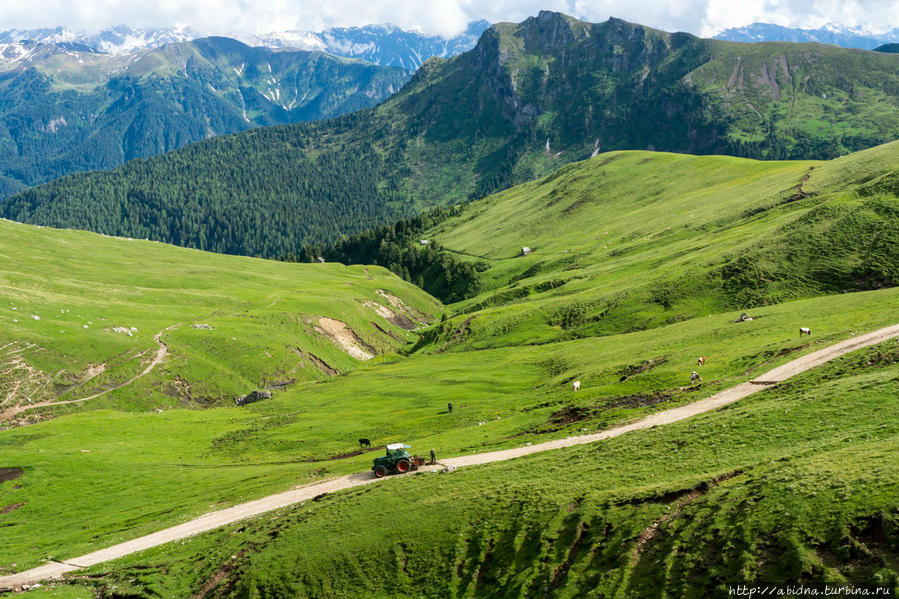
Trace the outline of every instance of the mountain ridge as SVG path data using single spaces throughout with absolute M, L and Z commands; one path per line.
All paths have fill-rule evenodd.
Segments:
M 406 71 L 319 52 L 276 50 L 250 47 L 236 40 L 212 37 L 124 55 L 85 53 L 64 45 L 19 45 L 28 57 L 0 64 L 0 196 L 77 171 L 111 168 L 133 158 L 144 158 L 213 136 L 246 130 L 252 127 L 326 118 L 361 109 L 383 100 L 401 87 L 409 76 Z
M 383 66 L 394 66 L 414 71 L 430 56 L 449 57 L 474 47 L 479 36 L 490 24 L 485 20 L 471 22 L 463 32 L 448 39 L 386 24 L 355 27 L 334 27 L 318 31 L 287 30 L 253 34 L 232 33 L 204 34 L 190 27 L 148 28 L 120 25 L 95 32 L 77 31 L 62 26 L 37 29 L 11 29 L 0 32 L 0 63 L 3 58 L 3 45 L 13 45 L 25 42 L 46 44 L 93 53 L 118 55 L 157 49 L 168 44 L 188 42 L 207 37 L 230 37 L 248 45 L 287 50 L 322 51 L 351 58 L 358 58 Z
M 882 44 L 899 41 L 899 27 L 880 34 L 876 34 L 861 28 L 831 24 L 815 29 L 792 28 L 768 23 L 756 22 L 745 26 L 726 29 L 713 36 L 714 39 L 744 42 L 768 42 L 772 41 L 813 42 L 831 44 L 845 47 L 871 50 Z
M 248 134 L 220 138 L 110 172 L 74 177 L 23 193 L 0 205 L 2 216 L 33 223 L 85 227 L 109 234 L 144 237 L 216 251 L 276 257 L 297 254 L 304 243 L 324 242 L 405 216 L 421 208 L 458 202 L 539 177 L 599 150 L 650 149 L 701 154 L 723 153 L 754 158 L 828 158 L 893 140 L 899 135 L 899 73 L 895 55 L 824 46 L 780 43 L 748 44 L 701 39 L 686 33 L 671 34 L 613 18 L 597 25 L 545 10 L 519 24 L 501 23 L 487 29 L 474 49 L 450 59 L 431 58 L 398 94 L 374 108 L 325 122 L 256 130 Z M 115 215 L 153 214 L 135 223 Z

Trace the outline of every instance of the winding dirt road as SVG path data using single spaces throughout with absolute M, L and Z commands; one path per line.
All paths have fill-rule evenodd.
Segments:
M 129 385 L 151 372 L 156 366 L 160 364 L 167 354 L 168 347 L 162 339 L 163 333 L 179 325 L 181 323 L 168 327 L 154 336 L 154 340 L 159 346 L 153 360 L 147 365 L 143 371 L 126 381 L 90 396 L 71 400 L 58 401 L 52 400 L 31 404 L 15 406 L 1 413 L 0 414 L 0 423 L 20 413 L 31 409 L 84 402 L 104 395 Z
M 633 431 L 671 423 L 720 408 L 744 398 L 760 390 L 855 350 L 882 342 L 899 336 L 899 325 L 894 325 L 849 339 L 799 358 L 767 372 L 758 378 L 718 393 L 708 398 L 675 408 L 655 413 L 632 423 L 597 433 L 560 439 L 524 447 L 446 459 L 437 466 L 425 466 L 421 470 L 451 469 L 507 460 L 535 453 L 594 442 L 618 436 Z M 0 578 L 0 591 L 18 589 L 42 580 L 60 578 L 63 574 L 227 525 L 249 517 L 311 499 L 319 495 L 385 480 L 373 478 L 369 472 L 349 475 L 312 485 L 298 487 L 287 491 L 207 514 L 188 522 L 82 556 L 57 562 L 53 561 L 33 569 Z

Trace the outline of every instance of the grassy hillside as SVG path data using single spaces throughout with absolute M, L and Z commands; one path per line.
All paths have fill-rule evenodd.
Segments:
M 899 186 L 899 141 L 828 162 L 762 162 L 726 157 L 707 157 L 641 152 L 612 152 L 564 168 L 548 177 L 472 203 L 462 213 L 421 234 L 443 246 L 454 258 L 482 265 L 481 294 L 451 307 L 457 315 L 430 332 L 429 340 L 444 348 L 461 343 L 474 348 L 537 343 L 644 329 L 692 317 L 730 310 L 744 310 L 804 297 L 899 285 Z M 523 245 L 531 248 L 530 255 L 520 256 Z
M 371 354 L 390 353 L 417 336 L 387 319 L 385 315 L 411 329 L 432 318 L 439 309 L 435 300 L 380 268 L 347 267 L 337 264 L 298 265 L 216 255 L 143 241 L 108 238 L 83 232 L 43 229 L 0 220 L 0 281 L 0 319 L 0 414 L 16 405 L 85 398 L 115 386 L 144 371 L 159 349 L 155 334 L 169 347 L 164 363 L 133 384 L 83 404 L 73 404 L 65 409 L 105 406 L 141 408 L 226 404 L 256 389 L 276 391 L 300 382 L 317 381 L 354 368 L 361 362 L 322 333 L 321 316 L 345 322 L 357 338 L 357 344 Z M 404 321 L 382 290 L 405 305 L 409 318 Z M 19 418 L 42 417 L 39 410 L 20 413 Z
M 151 160 L 133 162 L 113 171 L 76 176 L 18 195 L 0 205 L 0 215 L 14 220 L 153 239 L 212 251 L 274 257 L 297 254 L 302 244 L 329 241 L 423 208 L 481 196 L 546 174 L 567 163 L 589 157 L 595 150 L 648 149 L 706 154 L 721 153 L 760 158 L 828 158 L 894 140 L 899 136 L 899 79 L 896 56 L 813 44 L 740 44 L 667 33 L 613 19 L 601 24 L 586 23 L 557 13 L 543 12 L 519 24 L 498 24 L 485 31 L 475 49 L 448 60 L 429 60 L 402 91 L 376 108 L 321 123 L 267 129 L 211 140 Z
M 112 168 L 132 159 L 153 156 L 216 135 L 242 131 L 255 127 L 327 118 L 368 107 L 396 92 L 409 77 L 407 70 L 387 68 L 317 52 L 281 51 L 250 47 L 228 38 L 208 38 L 125 55 L 64 51 L 51 45 L 34 47 L 28 61 L 0 61 L 0 200 L 23 188 L 76 172 Z
M 50 348 L 34 356 L 63 354 L 57 330 L 72 331 L 102 301 L 140 336 L 177 322 L 209 324 L 214 329 L 175 328 L 163 334 L 171 354 L 153 373 L 106 397 L 36 411 L 47 422 L 0 431 L 0 467 L 21 469 L 21 477 L 0 483 L 1 570 L 7 572 L 77 555 L 174 524 L 222 506 L 344 473 L 365 471 L 383 444 L 402 441 L 424 456 L 432 446 L 445 458 L 610 428 L 653 412 L 694 401 L 838 341 L 897 321 L 895 273 L 896 145 L 891 144 L 828 162 L 771 162 L 639 152 L 610 153 L 567 167 L 550 177 L 474 202 L 427 233 L 462 261 L 483 262 L 482 295 L 445 307 L 376 267 L 276 263 L 7 223 L 9 244 L 1 252 L 23 264 L 8 288 L 28 287 L 9 307 L 46 293 L 43 303 L 4 313 L 9 319 L 54 308 L 24 331 Z M 341 494 L 102 568 L 84 580 L 102 596 L 356 596 L 362 588 L 371 597 L 532 595 L 709 596 L 733 580 L 897 582 L 897 424 L 895 407 L 896 341 L 857 354 L 714 414 L 589 446 L 441 476 L 415 476 Z M 238 408 L 223 401 L 209 409 L 152 411 L 169 382 L 229 389 L 268 376 L 253 356 L 291 354 L 277 375 L 301 360 L 287 345 L 325 361 L 342 359 L 344 376 L 324 377 L 316 369 L 270 400 Z M 380 338 L 383 355 L 360 364 L 304 324 L 310 314 L 344 320 L 372 348 Z M 378 288 L 401 298 L 408 315 L 435 322 L 419 338 L 372 315 L 394 305 Z M 702 386 L 690 386 L 689 376 L 703 354 Z M 359 451 L 358 438 L 370 438 L 375 449 Z M 100 300 L 91 291 L 96 280 L 106 281 Z M 73 259 L 55 268 L 52 259 L 67 252 Z M 737 321 L 748 304 L 754 321 Z M 534 249 L 528 257 L 516 257 L 523 244 Z M 811 327 L 812 337 L 798 337 L 799 326 Z
M 445 474 L 410 477 L 335 495 L 94 568 L 85 579 L 99 592 L 144 596 L 267 597 L 521 597 L 728 597 L 728 585 L 745 583 L 878 584 L 896 590 L 899 580 L 899 463 L 899 420 L 883 417 L 895 409 L 894 381 L 899 372 L 899 352 L 894 342 L 843 359 L 733 407 L 686 421 L 598 443 Z

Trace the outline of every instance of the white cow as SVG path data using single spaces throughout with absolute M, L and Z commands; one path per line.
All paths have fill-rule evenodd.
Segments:
M 698 382 L 700 384 L 702 383 L 702 379 L 698 372 L 694 371 L 691 373 L 690 380 L 691 384 L 694 384 Z
M 801 327 L 800 330 L 800 336 L 805 335 L 811 336 L 811 332 L 810 328 L 806 327 Z
M 573 391 L 579 391 L 581 383 L 579 382 L 581 381 L 574 381 L 572 384 Z

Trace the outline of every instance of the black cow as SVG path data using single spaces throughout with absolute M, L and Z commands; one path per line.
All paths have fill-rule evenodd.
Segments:
M 360 449 L 366 447 L 371 447 L 371 443 L 369 439 L 365 438 L 361 438 L 358 440 L 360 447 Z

